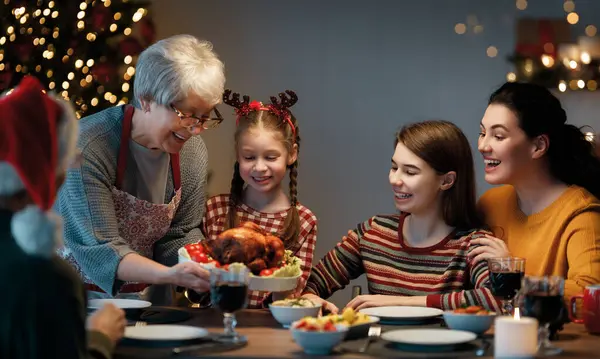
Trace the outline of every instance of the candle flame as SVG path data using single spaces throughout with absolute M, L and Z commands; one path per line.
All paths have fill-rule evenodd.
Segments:
M 519 309 L 518 307 L 514 309 L 514 319 L 516 320 L 520 320 L 520 307 Z

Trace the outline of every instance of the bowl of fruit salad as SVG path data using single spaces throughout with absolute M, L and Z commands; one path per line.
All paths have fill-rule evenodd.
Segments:
M 480 335 L 487 331 L 492 325 L 497 314 L 498 313 L 490 311 L 479 306 L 469 306 L 464 308 L 460 308 L 453 310 L 444 312 L 443 317 L 446 324 L 450 329 L 462 330 L 471 332 Z
M 320 355 L 328 355 L 333 349 L 333 348 L 343 341 L 348 331 L 348 327 L 342 324 L 333 324 L 331 320 L 320 318 L 308 317 L 297 321 L 293 322 L 290 328 L 291 333 L 294 340 L 307 354 Z
M 251 272 L 248 288 L 252 290 L 274 292 L 282 292 L 292 290 L 297 286 L 298 279 L 301 275 L 301 260 L 293 255 L 292 251 L 286 250 L 281 239 L 271 234 L 267 234 L 257 225 L 251 222 L 245 222 L 241 226 L 224 231 L 216 238 L 193 244 L 188 244 L 178 250 L 179 262 L 192 261 L 199 263 L 208 269 L 228 270 L 229 266 L 236 265 L 243 265 L 249 268 Z
M 367 336 L 370 326 L 379 322 L 379 318 L 374 316 L 370 316 L 363 313 L 357 312 L 351 308 L 347 308 L 340 314 L 330 314 L 321 318 L 331 321 L 335 325 L 341 324 L 348 327 L 348 332 L 345 338 L 347 340 L 351 340 Z

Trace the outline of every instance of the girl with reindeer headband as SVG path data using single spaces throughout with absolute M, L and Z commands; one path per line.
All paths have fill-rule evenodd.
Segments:
M 235 139 L 236 159 L 230 193 L 218 195 L 208 199 L 202 229 L 207 240 L 214 239 L 224 230 L 235 227 L 243 222 L 253 222 L 269 233 L 275 232 L 283 241 L 286 249 L 290 250 L 302 260 L 302 278 L 299 287 L 303 287 L 310 273 L 317 234 L 317 219 L 309 209 L 297 201 L 297 173 L 300 138 L 296 119 L 289 109 L 297 102 L 297 95 L 292 91 L 279 94 L 280 100 L 271 96 L 271 104 L 267 105 L 244 96 L 241 102 L 239 94 L 226 90 L 223 97 L 224 103 L 234 107 L 237 117 Z M 269 293 L 255 291 L 250 293 L 248 308 L 263 308 L 272 298 Z M 289 169 L 289 196 L 284 193 L 282 183 Z M 296 288 L 299 293 L 304 288 Z

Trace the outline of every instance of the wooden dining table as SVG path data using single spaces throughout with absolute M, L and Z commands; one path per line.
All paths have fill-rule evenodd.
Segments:
M 302 350 L 293 340 L 290 331 L 283 328 L 272 316 L 268 309 L 263 310 L 243 310 L 237 313 L 237 331 L 247 337 L 247 345 L 238 348 L 209 351 L 186 352 L 176 355 L 172 353 L 172 347 L 147 347 L 121 343 L 116 348 L 115 359 L 125 359 L 144 358 L 148 359 L 171 358 L 179 358 L 183 359 L 194 358 L 315 358 L 317 356 L 304 354 Z M 600 336 L 588 334 L 583 325 L 568 323 L 559 334 L 559 339 L 552 342 L 555 346 L 562 348 L 564 352 L 554 357 L 559 358 L 600 358 Z M 351 342 L 346 342 L 341 345 L 328 357 L 353 358 L 375 358 L 379 357 L 422 358 L 476 357 L 476 350 L 458 353 L 452 352 L 437 353 L 419 352 L 411 352 L 386 348 L 378 352 L 369 351 L 365 354 L 359 353 L 357 349 L 366 339 L 362 338 Z M 189 319 L 175 324 L 202 327 L 215 334 L 223 331 L 222 313 L 214 309 L 176 308 L 186 311 L 191 315 Z M 487 358 L 493 358 L 493 329 L 489 331 L 474 344 L 474 349 L 486 342 L 491 345 L 478 357 Z M 382 326 L 382 331 L 401 329 L 405 326 L 387 326 Z M 427 327 L 444 328 L 441 323 L 425 325 Z

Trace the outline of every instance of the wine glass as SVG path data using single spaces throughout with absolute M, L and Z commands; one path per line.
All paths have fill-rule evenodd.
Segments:
M 565 308 L 564 297 L 564 278 L 559 276 L 526 276 L 523 280 L 521 292 L 523 296 L 523 315 L 536 318 L 540 324 L 538 336 L 538 353 L 542 355 L 555 355 L 561 353 L 563 350 L 552 345 L 549 340 L 549 326 L 554 322 L 560 320 L 564 313 Z
M 514 308 L 513 302 L 514 298 L 521 288 L 521 283 L 524 276 L 525 264 L 525 259 L 514 257 L 502 257 L 500 258 L 488 258 L 488 264 L 492 294 L 497 297 L 501 298 L 502 302 L 502 308 L 504 315 L 511 315 Z
M 200 293 L 188 288 L 183 291 L 184 296 L 189 302 L 191 308 L 207 308 L 211 306 L 210 299 L 210 293 Z
M 235 316 L 235 312 L 246 307 L 248 295 L 248 284 L 250 272 L 248 268 L 244 266 L 230 266 L 228 270 L 216 268 L 210 270 L 211 300 L 212 304 L 223 312 L 224 318 L 224 333 L 216 339 L 222 342 L 233 343 L 245 343 L 248 339 L 244 336 L 240 335 L 234 330 L 237 323 Z

